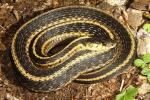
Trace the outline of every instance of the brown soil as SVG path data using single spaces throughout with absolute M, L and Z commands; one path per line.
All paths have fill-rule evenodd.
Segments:
M 3 99 L 8 100 L 101 100 L 99 99 L 108 100 L 114 100 L 115 96 L 119 91 L 121 84 L 124 80 L 123 88 L 127 87 L 132 84 L 133 85 L 138 85 L 141 83 L 137 81 L 138 74 L 138 70 L 136 68 L 132 67 L 123 74 L 108 81 L 103 82 L 95 84 L 91 84 L 87 85 L 83 84 L 72 83 L 68 85 L 60 90 L 54 92 L 48 93 L 36 93 L 32 92 L 21 86 L 15 77 L 13 67 L 14 67 L 13 63 L 11 59 L 10 48 L 12 38 L 16 31 L 21 25 L 27 21 L 43 12 L 62 6 L 73 5 L 84 5 L 98 7 L 113 14 L 116 17 L 120 18 L 121 14 L 118 10 L 114 9 L 119 9 L 102 2 L 104 1 L 102 0 L 0 0 L 0 99 L 3 100 Z M 133 29 L 135 32 L 137 27 L 142 23 L 140 22 L 135 24 L 134 23 Z M 142 16 L 138 16 L 141 18 L 142 20 Z

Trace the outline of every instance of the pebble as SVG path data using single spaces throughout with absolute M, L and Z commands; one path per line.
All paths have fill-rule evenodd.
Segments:
M 0 87 L 2 87 L 4 85 L 0 83 Z
M 134 9 L 145 11 L 150 10 L 150 0 L 134 0 L 134 1 L 131 5 L 130 7 Z
M 139 28 L 139 31 L 137 33 L 137 39 L 138 43 L 137 48 L 137 55 L 140 57 L 145 54 L 150 53 L 150 34 L 146 32 L 142 27 L 140 30 Z
M 142 24 L 144 20 L 143 21 L 142 15 L 143 17 L 143 12 L 141 11 L 129 8 L 130 9 L 127 9 L 128 18 L 127 21 L 129 25 L 133 27 L 135 31 L 134 32 L 135 34 L 139 26 L 141 26 L 141 22 Z M 137 19 L 138 19 L 138 20 L 137 21 Z
M 4 80 L 4 85 L 8 86 L 9 83 L 8 80 Z
M 18 100 L 20 99 L 16 97 L 11 95 L 12 94 L 7 93 L 5 97 L 6 100 Z
M 128 0 L 106 0 L 104 1 L 111 5 L 116 6 L 117 5 L 118 6 L 122 6 L 126 4 Z
M 8 88 L 6 89 L 9 93 L 10 92 L 12 91 L 10 87 L 6 87 Z

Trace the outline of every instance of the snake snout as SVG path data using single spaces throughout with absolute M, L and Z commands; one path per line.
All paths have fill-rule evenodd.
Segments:
M 110 42 L 106 44 L 106 47 L 113 48 L 117 47 L 116 46 L 116 43 L 112 42 Z

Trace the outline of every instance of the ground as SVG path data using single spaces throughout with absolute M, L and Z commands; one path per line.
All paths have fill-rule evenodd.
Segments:
M 145 21 L 142 17 L 143 12 L 147 10 L 144 8 L 146 4 L 150 3 L 150 1 L 148 0 L 131 0 L 125 5 L 118 6 L 116 5 L 110 5 L 109 2 L 111 0 L 0 0 L 0 99 L 3 100 L 3 99 L 8 100 L 72 100 L 101 100 L 99 99 L 108 100 L 114 100 L 116 95 L 123 89 L 124 89 L 130 85 L 139 86 L 141 86 L 143 78 L 139 78 L 138 72 L 139 74 L 139 70 L 133 66 L 122 74 L 107 81 L 99 83 L 93 84 L 82 84 L 72 83 L 61 89 L 57 91 L 49 93 L 36 93 L 32 92 L 21 86 L 15 77 L 13 68 L 14 66 L 11 58 L 10 47 L 12 39 L 17 29 L 24 23 L 43 12 L 63 6 L 74 5 L 80 5 L 91 6 L 96 7 L 105 11 L 111 14 L 115 17 L 119 19 L 122 23 L 126 23 L 131 29 L 135 35 L 136 32 L 139 27 Z M 145 96 L 150 95 L 148 94 L 143 95 L 140 95 L 136 97 L 137 99 L 142 100 L 141 98 Z M 129 1 L 127 0 L 121 0 L 124 1 Z

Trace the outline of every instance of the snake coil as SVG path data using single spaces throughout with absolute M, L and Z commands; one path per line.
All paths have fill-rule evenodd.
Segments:
M 68 84 L 73 81 L 81 83 L 93 83 L 109 79 L 113 76 L 120 73 L 127 68 L 132 63 L 135 53 L 135 41 L 134 37 L 131 32 L 127 30 L 124 26 L 111 16 L 95 8 L 90 7 L 78 6 L 69 6 L 55 9 L 42 14 L 32 19 L 23 25 L 16 33 L 13 39 L 11 50 L 13 59 L 16 66 L 16 75 L 19 81 L 26 87 L 31 90 L 38 92 L 47 92 L 54 91 Z

